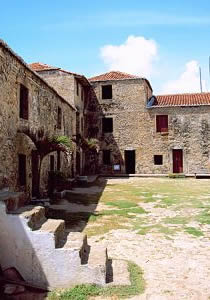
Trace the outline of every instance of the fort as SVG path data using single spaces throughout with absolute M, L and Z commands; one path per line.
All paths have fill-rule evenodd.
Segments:
M 53 288 L 61 285 L 58 273 L 53 278 L 47 275 L 53 259 L 54 269 L 64 256 L 61 272 L 64 276 L 63 287 L 73 282 L 105 284 L 106 270 L 97 263 L 97 255 L 92 252 L 92 265 L 88 266 L 85 264 L 87 245 L 86 237 L 81 234 L 70 234 L 66 246 L 62 248 L 64 225 L 62 220 L 46 220 L 42 206 L 35 209 L 29 206 L 25 209 L 21 208 L 36 198 L 46 198 L 53 192 L 71 188 L 71 181 L 79 176 L 90 175 L 117 176 L 129 175 L 134 176 L 167 176 L 172 173 L 190 176 L 210 174 L 210 93 L 166 95 L 154 95 L 151 84 L 147 79 L 117 71 L 112 71 L 88 79 L 83 75 L 41 63 L 26 64 L 2 39 L 0 45 L 0 98 L 1 102 L 0 117 L 0 187 L 1 209 L 2 232 L 0 238 L 2 243 L 9 233 L 11 241 L 1 254 L 1 266 L 8 267 L 11 261 L 26 277 L 28 281 L 44 287 L 49 286 Z M 27 278 L 28 274 L 23 267 L 24 255 L 30 254 L 25 263 L 32 266 L 34 273 Z M 12 226 L 19 227 L 16 238 L 21 237 L 26 246 L 23 250 L 14 237 Z M 70 278 L 66 275 L 71 266 L 81 280 L 77 282 L 74 276 Z M 95 251 L 102 254 L 102 264 L 107 264 L 106 249 Z M 63 176 L 63 181 L 56 186 L 55 176 Z M 22 256 L 14 258 L 16 251 L 23 252 Z M 36 270 L 46 275 L 44 277 L 37 277 Z M 38 237 L 42 237 L 46 242 L 41 245 Z M 33 230 L 39 230 L 39 234 L 34 233 Z M 31 259 L 36 253 L 37 259 Z M 15 211 L 14 215 L 6 215 Z M 23 232 L 27 235 L 23 240 Z

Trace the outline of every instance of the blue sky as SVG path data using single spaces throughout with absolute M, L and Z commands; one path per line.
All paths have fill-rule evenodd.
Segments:
M 199 80 L 198 67 L 201 66 L 204 90 L 210 90 L 208 70 L 208 58 L 210 54 L 210 1 L 204 0 L 197 1 L 193 0 L 160 1 L 120 0 L 95 1 L 69 0 L 54 1 L 44 0 L 29 1 L 21 0 L 15 0 L 11 2 L 2 1 L 0 16 L 0 37 L 6 41 L 26 62 L 33 62 L 38 61 L 60 67 L 89 76 L 106 72 L 114 67 L 122 71 L 133 73 L 148 78 L 151 82 L 155 94 L 160 93 L 186 92 L 199 91 Z

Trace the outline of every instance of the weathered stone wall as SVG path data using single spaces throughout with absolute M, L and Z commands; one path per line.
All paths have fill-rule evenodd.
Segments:
M 122 80 L 98 82 L 92 82 L 93 90 L 92 98 L 88 110 L 88 118 L 94 120 L 94 126 L 98 128 L 98 132 L 97 136 L 100 140 L 99 169 L 101 173 L 105 174 L 120 173 L 125 173 L 125 150 L 135 150 L 136 158 L 136 173 L 155 174 L 167 174 L 173 172 L 173 166 L 172 149 L 183 149 L 183 172 L 190 174 L 197 172 L 203 169 L 210 171 L 209 153 L 210 149 L 209 139 L 210 135 L 210 107 L 206 106 L 194 107 L 146 108 L 147 101 L 153 93 L 145 80 L 134 80 Z M 164 115 L 165 114 L 169 116 L 169 130 L 167 134 L 163 134 L 156 132 L 156 114 Z M 113 133 L 102 133 L 102 117 L 113 117 Z M 113 96 L 111 100 L 102 100 L 101 89 L 101 85 L 112 84 L 112 90 Z M 111 150 L 111 166 L 104 166 L 102 158 L 102 150 Z M 154 165 L 154 155 L 163 155 L 163 165 Z M 121 171 L 113 171 L 113 164 L 121 164 Z
M 75 113 L 75 118 L 74 122 L 73 129 L 75 135 L 80 135 L 85 138 L 85 132 L 84 128 L 86 128 L 84 113 L 85 102 L 87 101 L 89 89 L 87 81 L 85 85 L 82 83 L 81 76 L 77 76 L 73 73 L 57 69 L 59 70 L 43 70 L 38 72 L 40 76 L 44 78 L 50 85 L 54 87 L 59 94 L 65 99 L 74 107 L 76 108 L 77 112 L 77 118 Z M 80 147 L 76 147 L 73 155 L 74 159 L 74 169 L 75 173 L 82 174 L 84 169 L 85 160 L 83 151 Z M 76 159 L 76 152 L 78 152 L 80 157 L 80 162 L 79 166 L 75 165 L 79 162 Z
M 35 131 L 41 129 L 50 136 L 61 135 L 67 135 L 71 138 L 74 131 L 75 110 L 50 87 L 42 80 L 25 66 L 23 62 L 1 43 L 0 48 L 0 98 L 1 102 L 0 117 L 0 155 L 1 159 L 0 170 L 0 188 L 7 187 L 11 189 L 19 189 L 18 182 L 18 154 L 26 154 L 27 158 L 26 167 L 27 171 L 26 182 L 26 190 L 29 197 L 31 194 L 32 177 L 31 156 L 31 151 L 36 148 L 29 138 L 21 136 L 18 130 L 25 128 L 29 128 Z M 19 105 L 20 83 L 29 89 L 29 116 L 28 120 L 19 118 Z M 62 125 L 61 129 L 57 129 L 57 115 L 58 105 L 62 111 Z M 49 163 L 44 163 L 42 173 L 46 177 L 49 169 Z M 66 164 L 62 163 L 62 171 L 70 173 L 70 169 L 66 170 Z M 42 182 L 48 182 L 46 178 L 42 178 Z M 46 190 L 46 185 L 42 184 L 42 189 Z

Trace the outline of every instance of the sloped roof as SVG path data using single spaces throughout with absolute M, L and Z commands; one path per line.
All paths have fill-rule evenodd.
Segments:
M 99 81 L 114 80 L 131 79 L 136 79 L 141 77 L 129 74 L 123 72 L 115 71 L 111 71 L 91 78 L 89 78 L 89 81 Z
M 40 73 L 44 71 L 56 71 L 54 70 L 60 71 L 64 73 L 69 74 L 74 76 L 85 85 L 90 85 L 90 84 L 86 77 L 83 75 L 73 72 L 65 70 L 61 68 L 48 65 L 43 63 L 37 62 L 29 64 L 29 67 L 34 71 L 38 73 Z
M 29 67 L 35 71 L 49 70 L 53 70 L 58 69 L 60 68 L 55 67 L 42 63 L 38 62 L 34 62 L 34 63 L 29 64 Z
M 210 105 L 210 93 L 187 93 L 185 94 L 178 94 L 166 95 L 162 95 L 156 96 L 156 99 L 152 107 L 158 107 L 177 106 L 195 106 L 206 105 Z
M 20 64 L 21 64 L 32 73 L 42 82 L 50 89 L 64 102 L 68 105 L 74 110 L 76 109 L 65 99 L 51 86 L 37 73 L 31 68 L 29 66 L 25 61 L 8 46 L 6 42 L 1 39 L 0 40 L 0 46 L 7 50 L 11 55 L 17 59 Z

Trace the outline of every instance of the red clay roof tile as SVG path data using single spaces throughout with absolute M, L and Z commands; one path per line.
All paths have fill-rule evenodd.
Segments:
M 36 71 L 47 70 L 59 69 L 59 68 L 48 65 L 43 63 L 37 62 L 29 64 L 29 66 L 32 70 Z
M 141 77 L 129 74 L 123 72 L 115 71 L 111 71 L 107 73 L 106 73 L 90 78 L 89 77 L 89 81 L 100 81 L 113 80 L 130 79 L 136 79 Z
M 210 93 L 191 93 L 187 94 L 182 94 L 166 95 L 162 95 L 156 96 L 156 100 L 153 106 L 162 106 L 160 107 L 169 106 L 191 106 L 206 105 L 210 105 Z

